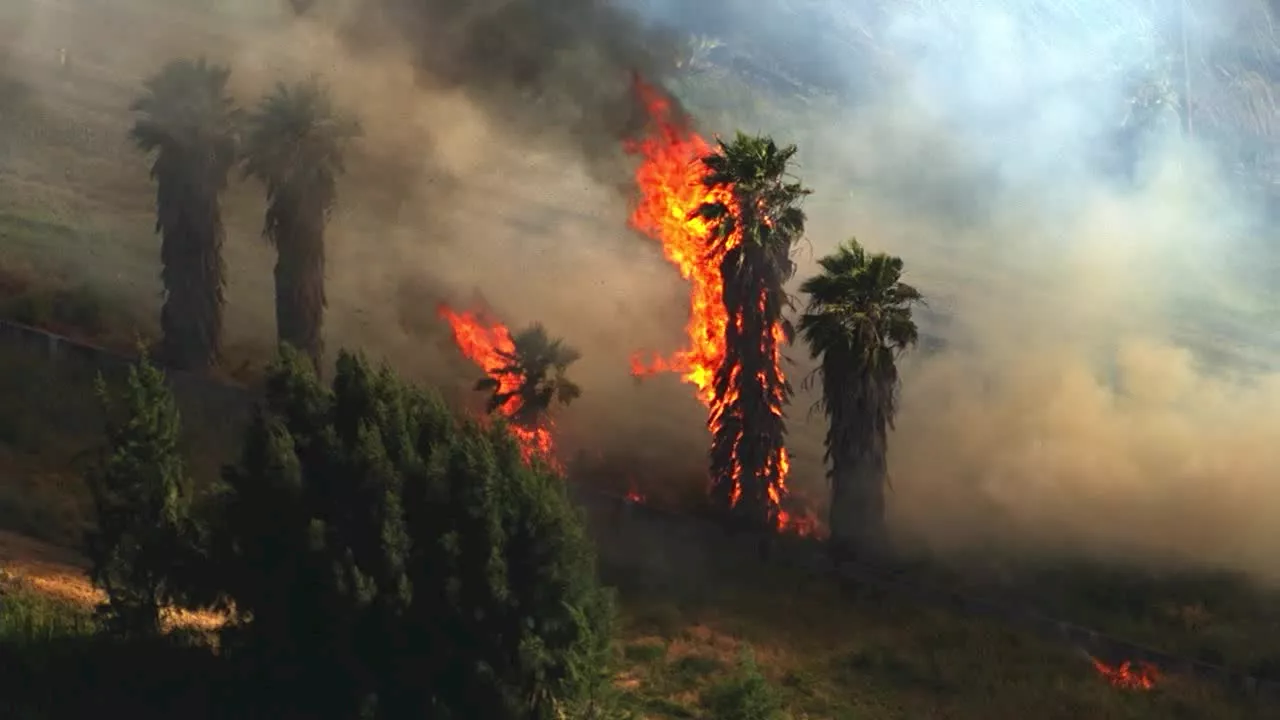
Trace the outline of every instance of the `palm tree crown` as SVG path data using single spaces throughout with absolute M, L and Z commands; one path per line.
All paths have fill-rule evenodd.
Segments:
M 896 414 L 899 379 L 897 357 L 918 342 L 918 330 L 912 316 L 913 306 L 924 301 L 918 289 L 901 281 L 903 260 L 882 253 L 868 254 L 856 240 L 850 240 L 819 261 L 821 272 L 802 283 L 801 291 L 809 295 L 809 304 L 798 325 L 814 359 L 821 361 L 815 375 L 821 379 L 820 408 L 830 417 L 825 445 L 833 486 L 831 528 L 833 540 L 847 542 L 879 542 L 883 533 L 883 487 L 887 479 L 886 442 Z
M 225 265 L 221 254 L 225 236 L 219 199 L 235 160 L 237 109 L 226 91 L 230 70 L 203 60 L 173 60 L 144 83 L 144 93 L 130 107 L 139 115 L 129 134 L 139 149 L 154 156 L 150 173 L 157 186 L 155 230 L 161 234 L 162 282 L 166 299 L 161 311 L 162 355 L 167 363 L 178 368 L 201 369 L 216 365 L 221 348 L 225 278 Z
M 493 412 L 514 400 L 518 403 L 514 414 L 509 419 L 515 424 L 530 428 L 538 426 L 553 404 L 567 405 L 581 395 L 581 388 L 567 378 L 567 368 L 581 357 L 580 353 L 559 339 L 552 339 L 541 324 L 534 324 L 513 336 L 513 351 L 498 351 L 506 364 L 489 370 L 490 375 L 477 383 L 476 389 L 492 392 L 488 405 L 488 412 Z
M 244 158 L 244 173 L 265 183 L 268 203 L 263 226 L 264 236 L 277 247 L 278 257 L 276 268 L 277 329 L 280 340 L 301 349 L 319 367 L 322 345 L 323 312 L 327 302 L 324 284 L 325 266 L 324 231 L 337 195 L 337 178 L 345 172 L 344 154 L 347 144 L 362 134 L 358 121 L 335 110 L 327 89 L 315 79 L 292 85 L 280 84 L 263 98 L 249 119 Z

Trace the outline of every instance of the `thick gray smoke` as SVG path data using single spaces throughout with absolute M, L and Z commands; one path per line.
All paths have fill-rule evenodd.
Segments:
M 439 91 L 460 90 L 515 134 L 547 146 L 558 144 L 581 153 L 600 181 L 620 185 L 626 181 L 625 167 L 619 162 L 621 143 L 643 128 L 647 118 L 630 87 L 633 72 L 660 84 L 676 69 L 686 44 L 678 33 L 643 24 L 635 13 L 606 0 L 363 0 L 351 4 L 342 32 L 355 49 L 385 44 L 388 30 L 399 33 L 408 46 L 423 85 Z
M 1238 567 L 1275 578 L 1280 516 L 1280 381 L 1276 368 L 1277 258 L 1257 191 L 1237 179 L 1263 177 L 1275 113 L 1266 96 L 1276 71 L 1263 6 L 1196 0 L 1185 64 L 1178 17 L 1153 16 L 1146 0 L 866 2 L 719 2 L 693 11 L 659 0 L 464 3 L 421 0 L 320 0 L 301 19 L 248 0 L 202 16 L 152 0 L 71 4 L 16 0 L 1 12 L 25 8 L 23 29 L 5 41 L 48 127 L 62 110 L 98 133 L 74 156 L 59 144 L 15 143 L 7 169 L 24 177 L 23 193 L 69 181 L 87 190 L 46 194 L 59 216 L 130 240 L 117 258 L 97 254 L 90 270 L 129 275 L 154 298 L 154 252 L 145 164 L 121 141 L 109 160 L 79 161 L 128 128 L 127 106 L 141 79 L 170 57 L 203 53 L 233 66 L 237 97 L 248 103 L 274 82 L 320 74 L 366 127 L 331 227 L 329 345 L 359 346 L 413 374 L 467 390 L 478 371 L 459 357 L 433 312 L 441 299 L 466 307 L 483 300 L 511 327 L 539 320 L 585 353 L 573 372 L 586 393 L 560 420 L 563 447 L 625 458 L 617 474 L 685 480 L 706 462 L 703 409 L 675 377 L 633 381 L 627 366 L 633 350 L 667 353 L 682 346 L 688 289 L 651 240 L 630 232 L 621 138 L 636 128 L 628 82 L 634 69 L 668 85 L 707 131 L 765 131 L 802 148 L 797 174 L 814 190 L 799 275 L 814 271 L 814 258 L 848 236 L 905 257 L 909 277 L 931 300 L 920 320 L 938 347 L 905 360 L 903 404 L 891 451 L 895 528 L 938 548 L 1050 548 Z M 262 193 L 244 184 L 228 198 L 231 329 L 244 342 L 270 342 L 271 259 L 258 235 Z M 793 485 L 816 501 L 824 497 L 820 418 L 806 419 L 803 395 L 792 409 Z M 51 78 L 23 69 L 61 45 L 93 68 Z M 1190 84 L 1192 134 L 1184 133 L 1178 101 Z M 798 347 L 793 379 L 810 369 Z

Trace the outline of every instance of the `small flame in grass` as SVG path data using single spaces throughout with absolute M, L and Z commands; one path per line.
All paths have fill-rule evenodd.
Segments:
M 825 537 L 825 528 L 815 514 L 807 510 L 792 512 L 780 509 L 778 517 L 778 527 L 780 531 L 790 533 L 802 537 L 811 537 L 820 538 Z
M 1090 657 L 1091 662 L 1097 671 L 1112 685 L 1118 688 L 1134 690 L 1150 690 L 1154 688 L 1159 678 L 1158 670 L 1152 663 L 1144 662 L 1135 664 L 1130 661 L 1126 660 L 1115 666 L 1109 665 L 1095 658 Z
M 512 334 L 506 326 L 478 311 L 456 311 L 442 303 L 438 309 L 439 315 L 449 323 L 456 344 L 463 355 L 500 383 L 499 393 L 513 393 L 518 389 L 523 379 L 514 375 L 495 372 L 510 365 L 510 358 L 516 353 Z M 527 427 L 510 422 L 507 427 L 521 449 L 522 456 L 528 463 L 538 456 L 558 471 L 562 469 L 555 458 L 551 420 L 545 417 L 537 427 Z M 519 395 L 514 395 L 495 411 L 504 418 L 513 419 L 522 407 Z

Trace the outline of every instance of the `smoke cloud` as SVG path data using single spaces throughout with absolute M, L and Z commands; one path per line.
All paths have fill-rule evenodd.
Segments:
M 652 241 L 627 230 L 627 167 L 620 140 L 640 127 L 628 89 L 633 69 L 669 85 L 707 132 L 764 131 L 801 147 L 797 174 L 814 190 L 798 279 L 846 236 L 905 257 L 908 277 L 930 300 L 919 316 L 932 345 L 904 359 L 903 403 L 891 446 L 894 527 L 904 538 L 949 551 L 988 547 L 1055 550 L 1244 569 L 1269 579 L 1279 574 L 1280 515 L 1280 374 L 1276 374 L 1275 295 L 1262 281 L 1278 267 L 1259 203 L 1234 183 L 1220 146 L 1179 133 L 1177 120 L 1119 141 L 1138 79 L 1167 74 L 1170 19 L 1146 15 L 1148 4 L 1080 1 L 1072 19 L 1046 15 L 1040 3 L 900 3 L 847 9 L 844 3 L 724 4 L 686 23 L 663 2 L 375 0 L 320 1 L 301 18 L 252 3 L 198 22 L 144 0 L 54 13 L 40 0 L 20 0 L 32 8 L 9 65 L 50 115 L 71 106 L 60 86 L 34 69 L 62 44 L 96 67 L 83 83 L 112 81 L 101 126 L 123 135 L 136 82 L 171 57 L 201 53 L 232 65 L 236 96 L 249 103 L 273 83 L 319 74 L 364 124 L 330 231 L 330 346 L 361 347 L 406 372 L 465 394 L 476 377 L 434 317 L 436 303 L 486 304 L 512 327 L 539 320 L 585 354 L 572 373 L 586 392 L 560 419 L 561 446 L 612 461 L 612 480 L 694 489 L 707 446 L 702 407 L 675 378 L 631 379 L 627 361 L 634 350 L 668 352 L 682 345 L 687 289 Z M 242 342 L 270 345 L 271 254 L 260 240 L 261 192 L 245 183 L 228 195 L 231 327 Z M 128 200 L 123 205 L 62 198 L 79 217 L 149 239 L 149 189 L 143 161 L 121 144 L 116 163 L 77 166 L 77 181 Z M 817 502 L 824 497 L 821 418 L 805 415 L 811 396 L 801 393 L 792 409 L 793 486 Z M 1200 54 L 1240 53 L 1240 28 L 1260 25 L 1205 0 L 1195 4 Z M 154 291 L 153 240 L 122 249 L 139 284 Z M 116 55 L 101 50 L 106 16 L 131 38 Z M 778 88 L 824 88 L 818 99 L 770 99 Z M 1193 108 L 1193 118 L 1221 125 L 1224 103 Z M 690 33 L 718 34 L 700 56 L 686 40 Z M 799 346 L 789 374 L 797 381 L 812 368 Z M 742 75 L 771 90 L 745 90 Z
M 632 72 L 660 83 L 677 67 L 685 44 L 677 33 L 641 22 L 635 13 L 607 0 L 366 0 L 352 3 L 340 33 L 357 52 L 385 45 L 390 30 L 403 38 L 424 87 L 439 91 L 460 90 L 506 130 L 548 148 L 554 145 L 579 153 L 600 183 L 625 183 L 625 168 L 619 163 L 621 142 L 645 127 L 645 112 L 630 90 Z

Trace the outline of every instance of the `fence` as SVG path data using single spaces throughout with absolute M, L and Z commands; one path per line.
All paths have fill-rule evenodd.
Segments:
M 819 542 L 787 537 L 772 544 L 768 560 L 760 558 L 759 538 L 728 532 L 707 518 L 650 507 L 579 484 L 570 484 L 570 493 L 583 509 L 590 532 L 597 542 L 602 562 L 659 581 L 691 587 L 717 582 L 719 576 L 768 562 L 879 589 L 920 604 L 973 616 L 992 618 L 1100 658 L 1152 662 L 1166 673 L 1180 673 L 1224 684 L 1251 695 L 1280 701 L 1280 683 L 1217 665 L 1173 655 L 1037 612 L 1034 608 L 930 586 L 887 569 L 863 563 L 832 562 Z M 213 431 L 212 436 L 191 441 L 223 459 L 229 456 L 254 400 L 250 390 L 190 373 L 170 372 L 170 378 L 183 415 L 198 414 Z M 82 379 L 121 373 L 132 359 L 119 354 L 18 324 L 0 321 L 0 346 L 46 364 L 56 376 Z M 64 430 L 86 422 L 74 416 L 53 420 Z M 96 433 L 97 426 L 84 426 L 82 430 Z

